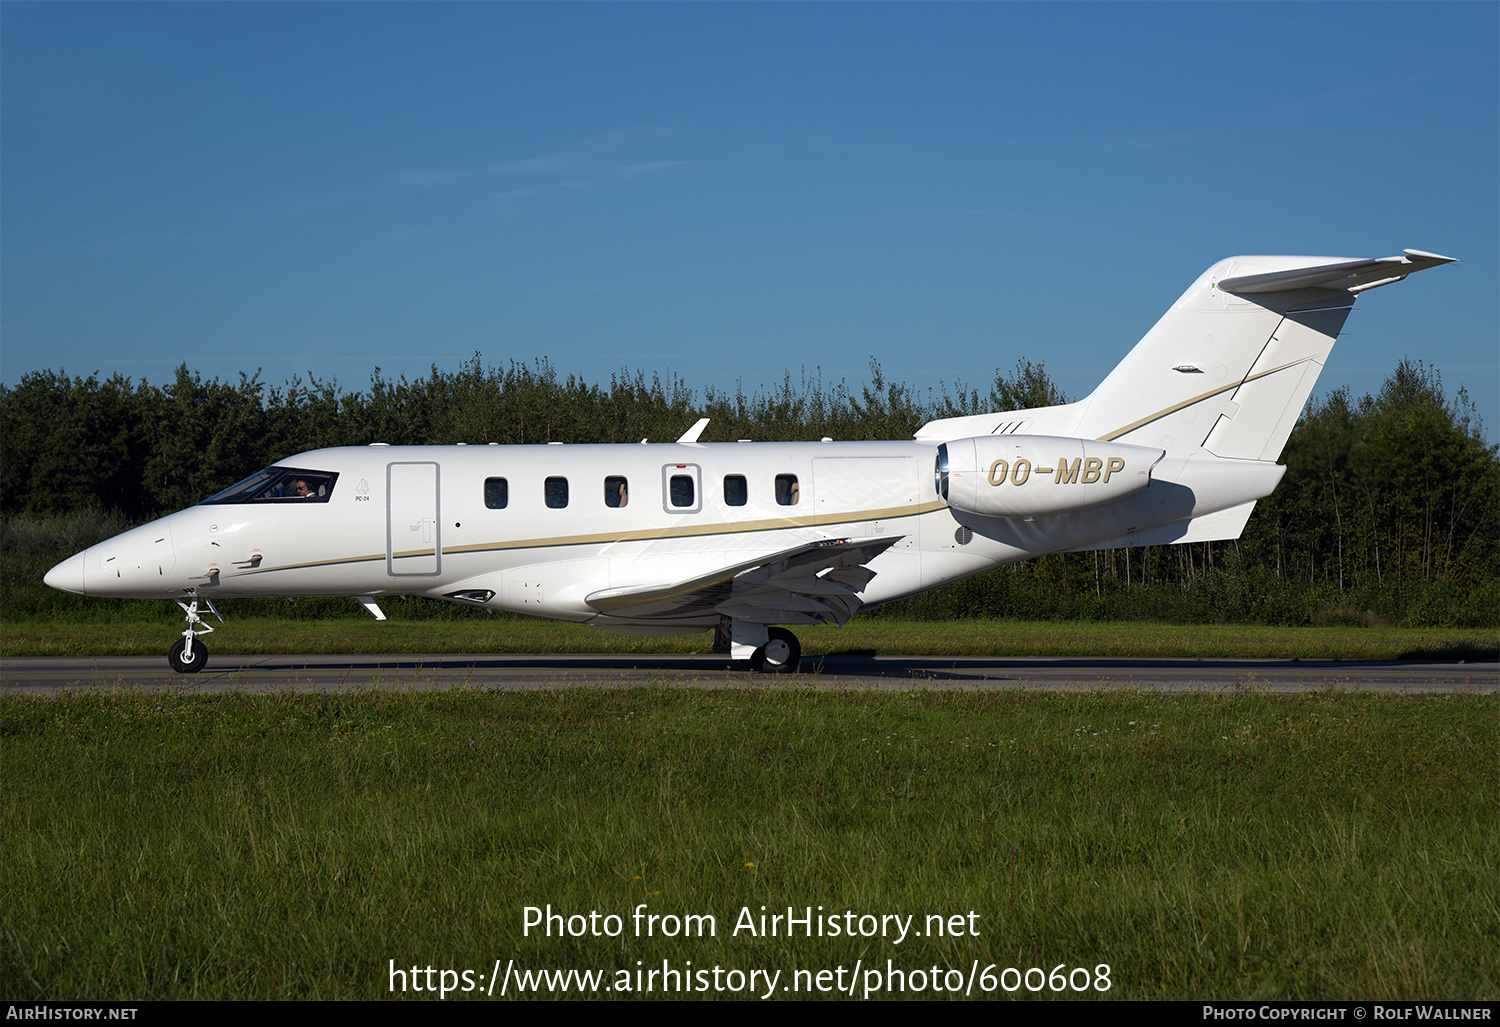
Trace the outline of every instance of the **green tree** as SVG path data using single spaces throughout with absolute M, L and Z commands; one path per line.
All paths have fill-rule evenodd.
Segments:
M 15 389 L 0 388 L 0 444 L 3 448 L 0 507 L 9 512 L 24 510 L 32 514 L 57 513 L 100 506 L 134 511 L 148 505 L 139 501 L 139 462 L 136 456 L 142 448 L 142 420 L 138 415 L 139 397 L 128 379 L 116 375 L 101 383 L 96 376 L 70 378 L 63 372 L 36 372 L 25 375 Z
M 1023 356 L 1017 362 L 1015 369 L 1008 375 L 1003 374 L 997 369 L 990 395 L 990 409 L 997 411 L 1019 410 L 1066 404 L 1068 400 L 1064 392 L 1046 372 L 1044 362 L 1033 362 Z

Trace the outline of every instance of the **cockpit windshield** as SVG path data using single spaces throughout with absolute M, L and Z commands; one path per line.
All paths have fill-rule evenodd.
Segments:
M 328 502 L 339 474 L 331 472 L 272 466 L 257 473 L 203 501 L 203 505 L 260 503 L 265 502 Z

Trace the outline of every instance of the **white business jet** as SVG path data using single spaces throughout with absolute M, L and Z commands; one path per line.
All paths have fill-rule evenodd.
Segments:
M 1238 538 L 1254 506 L 1283 476 L 1277 460 L 1358 293 L 1453 259 L 1410 249 L 1400 256 L 1372 259 L 1260 256 L 1229 258 L 1206 270 L 1088 398 L 1070 404 L 933 421 L 908 441 L 703 444 L 704 418 L 673 444 L 326 448 L 290 457 L 191 507 L 97 544 L 54 567 L 44 581 L 59 590 L 94 596 L 172 599 L 186 612 L 187 627 L 168 655 L 175 671 L 196 673 L 208 660 L 200 607 L 228 597 L 351 596 L 381 620 L 380 596 L 415 595 L 635 633 L 665 634 L 717 629 L 716 649 L 767 673 L 797 670 L 801 644 L 785 626 L 846 621 L 857 611 L 1040 554 Z

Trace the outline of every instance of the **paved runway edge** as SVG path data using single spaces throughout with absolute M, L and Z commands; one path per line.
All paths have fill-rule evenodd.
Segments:
M 1500 662 L 1452 662 L 1231 659 L 1124 659 L 945 657 L 851 654 L 803 658 L 799 674 L 763 675 L 743 670 L 722 656 L 651 656 L 614 654 L 241 656 L 215 654 L 206 670 L 196 675 L 172 674 L 161 657 L 68 657 L 0 659 L 0 695 L 59 695 L 62 691 L 120 688 L 169 691 L 182 694 L 228 692 L 341 692 L 467 688 L 537 690 L 575 687 L 794 688 L 861 690 L 942 689 L 1021 689 L 1071 692 L 1132 689 L 1168 692 L 1232 693 L 1250 691 L 1290 694 L 1329 691 L 1404 693 L 1492 694 L 1500 690 Z

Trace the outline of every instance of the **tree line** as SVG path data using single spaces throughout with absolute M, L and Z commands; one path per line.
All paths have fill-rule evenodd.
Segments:
M 0 551 L 46 545 L 39 523 L 91 514 L 114 529 L 190 505 L 266 465 L 310 449 L 339 445 L 671 441 L 701 416 L 712 419 L 702 441 L 906 438 L 930 419 L 1067 402 L 1042 365 L 1023 359 L 982 390 L 958 383 L 925 393 L 889 379 L 872 359 L 868 381 L 854 387 L 805 373 L 753 392 L 690 389 L 681 380 L 622 370 L 606 386 L 559 375 L 546 360 L 487 367 L 478 355 L 456 370 L 391 380 L 376 369 L 366 390 L 310 376 L 271 388 L 256 375 L 206 380 L 182 365 L 168 384 L 46 371 L 26 374 L 15 387 L 0 385 Z M 898 604 L 892 612 L 912 616 L 1127 617 L 1303 623 L 1336 621 L 1492 625 L 1500 621 L 1500 464 L 1463 389 L 1450 401 L 1437 369 L 1402 360 L 1376 395 L 1356 399 L 1342 389 L 1308 405 L 1281 458 L 1289 470 L 1275 494 L 1259 503 L 1240 541 L 1042 557 Z M 0 598 L 8 616 L 28 608 L 9 579 Z

